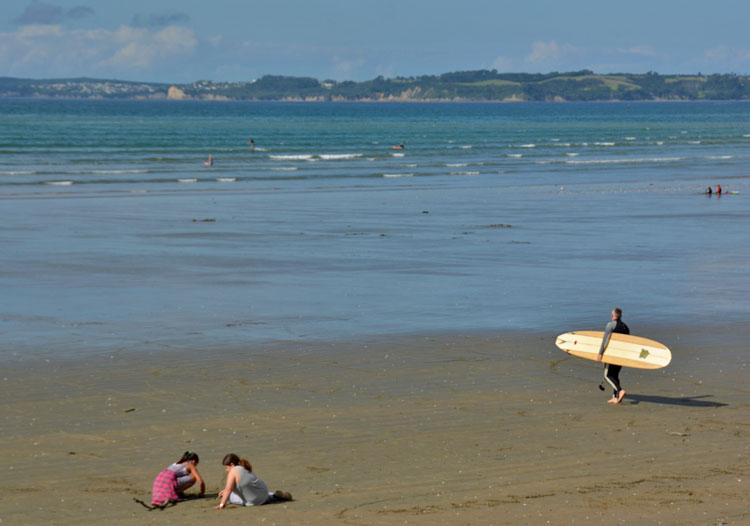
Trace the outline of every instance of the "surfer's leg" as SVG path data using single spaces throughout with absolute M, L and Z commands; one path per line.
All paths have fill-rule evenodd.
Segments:
M 607 382 L 612 386 L 613 390 L 613 398 L 616 399 L 620 390 L 619 377 L 619 371 L 621 367 L 616 365 L 606 364 L 604 370 L 604 377 Z
M 621 366 L 617 365 L 613 365 L 610 369 L 610 373 L 613 377 L 614 381 L 617 386 L 618 394 L 622 391 L 622 387 L 620 381 L 619 375 L 622 368 Z
M 622 367 L 621 366 L 617 366 L 616 377 L 616 382 L 619 388 L 619 390 L 617 394 L 617 403 L 621 403 L 624 398 L 626 394 L 626 391 L 621 387 L 619 377 L 619 373 Z
M 626 393 L 624 389 L 622 389 L 619 378 L 619 374 L 622 368 L 621 366 L 617 365 L 610 365 L 609 368 L 608 374 L 612 381 L 612 385 L 616 386 L 616 388 L 613 396 L 616 403 L 620 403 L 623 399 Z

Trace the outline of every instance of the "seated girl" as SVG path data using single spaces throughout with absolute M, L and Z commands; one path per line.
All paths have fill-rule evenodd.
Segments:
M 251 463 L 243 458 L 239 458 L 236 454 L 230 453 L 225 456 L 222 463 L 227 473 L 227 479 L 225 487 L 219 494 L 220 502 L 216 509 L 224 509 L 228 503 L 243 506 L 261 505 L 276 502 L 293 500 L 291 494 L 281 489 L 270 493 L 267 485 L 253 473 Z
M 162 506 L 170 502 L 175 502 L 185 498 L 184 491 L 195 485 L 197 481 L 200 486 L 200 496 L 205 495 L 205 482 L 198 471 L 197 466 L 199 459 L 198 455 L 194 452 L 186 451 L 178 461 L 172 464 L 160 472 L 155 479 L 152 488 L 152 505 L 157 506 Z

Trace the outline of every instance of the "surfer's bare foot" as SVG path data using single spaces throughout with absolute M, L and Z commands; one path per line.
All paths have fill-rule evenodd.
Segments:
M 623 390 L 620 390 L 617 397 L 617 403 L 621 403 L 625 396 L 626 396 L 626 392 L 623 388 Z
M 616 404 L 618 403 L 617 398 L 615 398 L 614 396 L 608 400 L 607 403 L 610 404 Z

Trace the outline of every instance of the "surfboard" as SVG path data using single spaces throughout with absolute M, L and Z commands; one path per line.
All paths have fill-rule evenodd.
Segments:
M 645 369 L 658 369 L 667 366 L 671 360 L 671 351 L 663 344 L 654 340 L 632 335 L 619 334 L 615 333 L 611 336 L 610 341 L 602 357 L 602 362 L 634 368 Z M 571 355 L 593 361 L 597 360 L 598 352 L 604 336 L 603 331 L 576 331 L 562 334 L 557 337 L 556 344 L 558 348 Z

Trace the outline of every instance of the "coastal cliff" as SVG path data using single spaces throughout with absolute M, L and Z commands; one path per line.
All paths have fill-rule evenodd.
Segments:
M 644 74 L 597 74 L 589 70 L 561 73 L 534 74 L 522 73 L 500 73 L 495 70 L 478 70 L 412 77 L 377 78 L 360 82 L 350 81 L 319 80 L 312 78 L 267 75 L 247 82 L 220 82 L 204 80 L 186 84 L 172 84 L 92 79 L 85 78 L 44 80 L 0 78 L 0 98 L 17 97 L 103 99 L 235 100 L 366 102 L 505 102 L 540 101 L 555 102 L 578 101 L 742 100 L 750 99 L 750 77 L 731 74 L 662 75 L 651 72 Z

